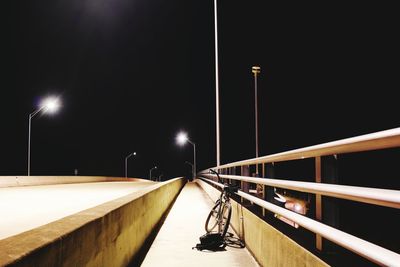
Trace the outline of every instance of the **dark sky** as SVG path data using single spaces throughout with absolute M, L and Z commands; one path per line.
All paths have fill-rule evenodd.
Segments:
M 41 1 L 8 1 L 2 4 L 2 66 L 0 117 L 1 121 L 0 144 L 0 175 L 26 175 L 27 168 L 28 114 L 34 111 L 39 98 L 51 94 L 60 96 L 64 105 L 56 116 L 39 115 L 32 120 L 32 175 L 72 175 L 76 167 L 81 175 L 124 176 L 124 157 L 135 150 L 139 156 L 129 159 L 129 176 L 147 178 L 151 167 L 157 165 L 164 179 L 179 176 L 188 172 L 190 167 L 183 162 L 192 160 L 193 146 L 177 147 L 174 139 L 178 130 L 186 130 L 191 140 L 196 143 L 199 169 L 216 166 L 215 137 L 215 73 L 213 1 L 109 0 L 45 0 Z M 236 1 L 220 0 L 218 12 L 220 91 L 221 164 L 255 157 L 254 126 L 254 82 L 250 67 L 258 64 L 261 68 L 258 85 L 260 156 L 392 128 L 400 126 L 397 92 L 399 88 L 399 16 L 396 8 L 387 3 L 323 4 L 319 2 L 296 4 L 291 3 L 271 4 L 266 1 Z

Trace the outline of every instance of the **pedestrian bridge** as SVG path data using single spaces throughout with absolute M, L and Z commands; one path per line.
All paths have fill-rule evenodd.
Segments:
M 227 164 L 212 168 L 219 171 L 221 180 L 207 171 L 200 171 L 194 181 L 176 178 L 163 182 L 155 182 L 143 179 L 106 177 L 61 177 L 16 176 L 0 177 L 0 266 L 351 266 L 400 266 L 400 232 L 398 226 L 400 219 L 400 199 L 398 163 L 400 142 L 400 128 L 388 130 Z M 212 252 L 192 250 L 204 231 L 204 222 L 223 184 L 230 182 L 241 186 L 234 199 L 230 233 L 230 242 L 224 251 Z M 374 175 L 376 179 L 357 180 L 350 177 L 366 177 Z

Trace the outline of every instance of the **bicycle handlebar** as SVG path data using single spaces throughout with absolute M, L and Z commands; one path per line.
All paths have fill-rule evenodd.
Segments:
M 231 194 L 238 192 L 238 189 L 241 187 L 238 185 L 233 185 L 224 183 L 224 187 L 223 190 Z M 213 173 L 217 176 L 218 180 L 219 183 L 221 179 L 218 172 L 212 169 L 210 169 L 210 172 Z

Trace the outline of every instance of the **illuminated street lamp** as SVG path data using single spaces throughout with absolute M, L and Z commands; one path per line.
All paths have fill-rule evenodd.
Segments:
M 132 156 L 136 156 L 136 152 L 132 152 L 134 153 L 131 153 L 125 157 L 125 176 L 127 179 L 128 171 L 127 162 L 128 158 Z
M 259 154 L 258 147 L 258 103 L 257 84 L 257 76 L 260 72 L 260 67 L 258 66 L 253 66 L 252 69 L 252 73 L 254 74 L 254 78 L 255 96 L 255 137 L 256 153 L 256 157 L 257 159 Z M 258 164 L 256 167 L 256 173 L 258 176 Z
M 195 143 L 188 139 L 187 135 L 185 132 L 181 132 L 177 134 L 176 141 L 178 145 L 182 146 L 187 142 L 188 142 L 193 145 L 194 157 L 194 161 L 193 159 L 194 164 L 192 170 L 193 179 L 195 179 L 196 175 L 196 147 Z
M 152 180 L 152 175 L 151 174 L 153 170 L 157 169 L 157 166 L 154 166 L 154 167 L 150 169 L 149 179 Z
M 40 112 L 42 112 L 45 114 L 52 114 L 56 112 L 58 112 L 57 111 L 61 105 L 59 99 L 56 97 L 48 97 L 41 102 L 39 108 L 33 112 L 29 114 L 29 123 L 28 144 L 28 176 L 30 176 L 30 168 L 31 148 L 31 121 L 34 116 Z

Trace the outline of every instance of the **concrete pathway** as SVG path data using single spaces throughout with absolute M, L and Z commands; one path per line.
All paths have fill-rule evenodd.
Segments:
M 226 266 L 233 267 L 255 267 L 259 266 L 247 249 L 227 246 L 225 251 L 212 252 L 200 251 L 196 249 L 192 249 L 199 241 L 199 237 L 205 233 L 204 225 L 207 215 L 213 206 L 213 202 L 203 190 L 195 182 L 188 182 L 183 189 L 172 208 L 144 260 L 141 267 L 169 266 L 173 267 L 190 266 L 212 267 L 215 266 L 222 267 Z M 231 228 L 229 232 L 234 233 Z

